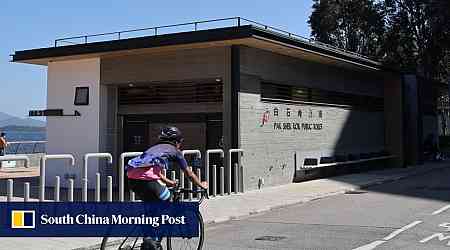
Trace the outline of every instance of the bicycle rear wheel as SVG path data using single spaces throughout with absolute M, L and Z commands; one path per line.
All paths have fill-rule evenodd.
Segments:
M 178 237 L 172 238 L 168 237 L 166 238 L 167 242 L 167 250 L 201 250 L 203 246 L 204 240 L 204 226 L 203 219 L 200 213 L 201 212 L 197 212 L 197 217 L 199 225 L 199 236 L 197 237 L 190 238 Z

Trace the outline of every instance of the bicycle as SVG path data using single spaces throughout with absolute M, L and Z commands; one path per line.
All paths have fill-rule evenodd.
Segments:
M 201 250 L 203 246 L 204 240 L 204 222 L 202 216 L 198 211 L 197 216 L 199 227 L 199 236 L 191 238 L 179 237 L 166 237 L 162 239 L 161 244 L 162 245 L 166 244 L 167 250 L 175 250 L 179 249 L 188 250 L 190 249 L 195 250 Z M 104 237 L 101 244 L 100 249 L 105 250 L 111 249 L 126 250 L 139 249 L 143 237 L 126 237 L 122 238 L 118 237 L 110 238 L 112 237 Z M 205 199 L 209 199 L 208 194 L 206 189 L 194 190 L 184 188 L 180 188 L 178 185 L 172 188 L 169 188 L 172 194 L 171 202 L 183 202 L 183 194 L 191 194 L 196 196 L 200 195 L 200 198 L 198 200 L 199 206 Z

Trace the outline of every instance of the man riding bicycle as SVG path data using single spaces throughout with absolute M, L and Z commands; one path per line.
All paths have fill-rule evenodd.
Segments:
M 177 128 L 172 126 L 168 126 L 161 129 L 158 143 L 151 147 L 139 156 L 132 159 L 128 162 L 127 170 L 128 184 L 132 191 L 135 192 L 139 199 L 143 200 L 144 202 L 165 201 L 169 200 L 170 196 L 170 192 L 166 186 L 175 186 L 176 182 L 166 178 L 163 174 L 163 169 L 167 169 L 175 164 L 191 179 L 193 183 L 204 189 L 208 188 L 208 182 L 201 182 L 188 165 L 180 149 L 183 141 L 183 137 L 181 131 Z M 141 249 L 157 250 L 162 248 L 161 244 L 159 239 L 144 238 Z

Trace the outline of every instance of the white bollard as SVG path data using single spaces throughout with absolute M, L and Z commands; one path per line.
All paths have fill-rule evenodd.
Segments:
M 13 181 L 12 179 L 8 179 L 7 182 L 7 202 L 11 202 L 13 199 Z
M 24 202 L 28 202 L 30 198 L 30 184 L 29 182 L 25 182 L 24 185 Z
M 125 163 L 125 158 L 128 157 L 133 157 L 138 156 L 142 154 L 142 152 L 125 152 L 120 155 L 120 159 L 119 172 L 118 176 L 119 178 L 119 201 L 123 202 L 125 198 L 124 199 L 125 181 L 124 173 Z
M 231 179 L 232 158 L 232 153 L 240 153 L 239 156 L 243 157 L 244 150 L 242 149 L 230 149 L 229 151 L 228 158 L 227 175 L 227 190 L 228 194 L 231 194 L 232 186 Z M 239 160 L 238 161 L 239 163 Z
M 74 181 L 73 179 L 69 179 L 69 183 L 68 196 L 68 200 L 69 202 L 73 202 L 74 200 Z
M 84 155 L 83 163 L 83 167 L 82 186 L 82 200 L 85 202 L 89 201 L 88 200 L 88 162 L 90 158 L 95 158 L 99 159 L 103 158 L 107 159 L 109 164 L 112 164 L 112 155 L 109 153 L 88 153 Z
M 217 195 L 217 166 L 215 165 L 213 165 L 212 172 L 212 181 L 210 185 L 212 185 L 212 195 L 215 196 Z
M 61 201 L 60 200 L 60 176 L 56 176 L 55 179 L 54 197 L 54 201 L 57 202 Z
M 113 200 L 113 194 L 112 185 L 113 187 L 112 179 L 113 181 L 112 176 L 108 176 L 107 179 L 107 197 L 109 202 L 112 202 Z
M 100 194 L 101 190 L 100 187 L 101 189 L 100 183 L 101 179 L 100 178 L 100 173 L 96 173 L 96 181 L 95 196 L 95 200 L 96 202 L 100 202 L 101 201 Z
M 210 182 L 209 168 L 210 162 L 210 154 L 220 154 L 220 155 L 222 159 L 222 163 L 223 161 L 224 155 L 224 151 L 221 149 L 211 149 L 206 151 L 206 155 L 205 172 L 205 180 L 208 182 Z

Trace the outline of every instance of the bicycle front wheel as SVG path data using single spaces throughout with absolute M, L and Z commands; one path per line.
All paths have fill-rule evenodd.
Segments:
M 133 250 L 140 249 L 143 239 L 143 237 L 104 237 L 101 244 L 100 249 L 101 250 Z M 161 242 L 162 245 L 167 244 L 169 243 L 165 243 L 165 237 Z
M 167 250 L 201 250 L 203 246 L 204 240 L 204 226 L 203 219 L 200 213 L 197 213 L 197 217 L 199 226 L 199 236 L 197 237 L 188 238 L 180 237 L 172 238 L 168 237 L 167 240 Z

